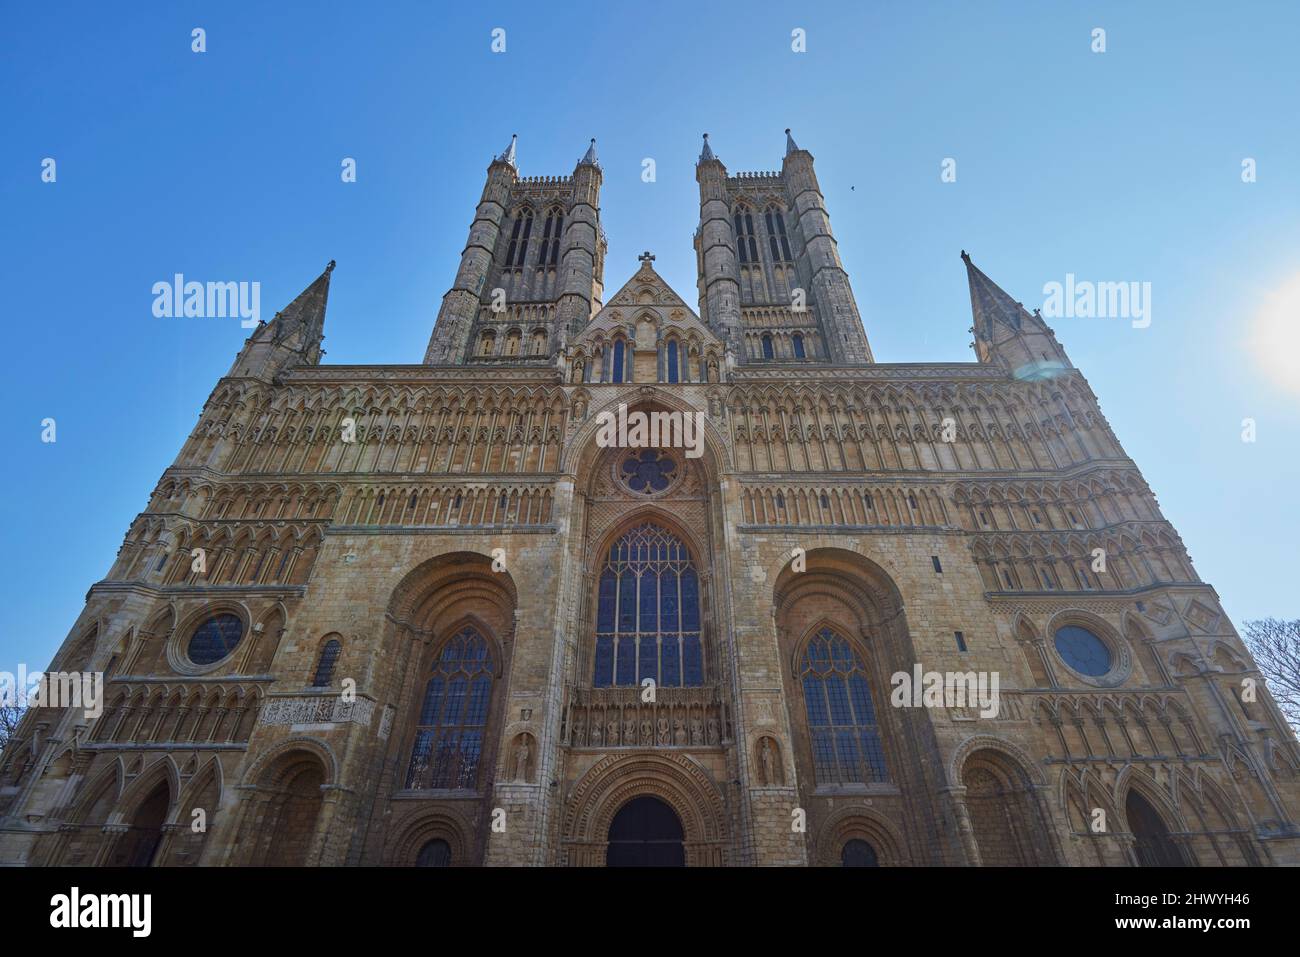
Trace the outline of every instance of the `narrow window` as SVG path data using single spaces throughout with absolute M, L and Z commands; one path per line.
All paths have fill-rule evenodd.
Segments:
M 918 508 L 917 500 L 913 494 L 908 494 L 908 501 L 910 508 L 914 509 Z
M 774 358 L 774 354 L 773 343 L 771 335 L 764 334 L 762 338 L 762 348 L 763 358 L 768 359 Z
M 792 338 L 793 353 L 795 357 L 801 359 L 806 358 L 803 337 L 801 334 L 796 333 Z
M 335 666 L 341 652 L 341 643 L 335 639 L 331 639 L 322 648 L 312 682 L 312 688 L 328 687 L 332 682 Z
M 932 556 L 932 563 L 935 573 L 942 574 L 942 568 L 940 560 L 938 556 Z
M 678 344 L 676 340 L 670 340 L 667 345 L 667 381 L 670 383 L 677 383 L 679 379 Z
M 624 380 L 624 342 L 621 338 L 614 342 L 613 358 L 612 381 L 616 383 L 622 383 Z
M 966 653 L 967 651 L 967 646 L 964 637 L 963 632 L 959 631 L 955 631 L 954 634 L 956 642 L 959 652 Z

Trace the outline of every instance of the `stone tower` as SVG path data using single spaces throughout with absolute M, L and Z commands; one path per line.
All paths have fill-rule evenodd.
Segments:
M 796 359 L 843 365 L 859 365 L 874 362 L 848 277 L 841 262 L 810 152 L 799 148 L 787 128 L 785 155 L 780 172 L 741 172 L 731 177 L 711 148 L 707 136 L 695 170 L 700 189 L 700 223 L 696 235 L 700 313 L 730 345 L 740 363 Z
M 517 138 L 513 136 L 507 149 L 489 164 L 486 182 L 452 288 L 444 296 L 425 358 L 425 364 L 515 362 L 546 363 L 569 337 L 578 334 L 601 305 L 606 242 L 599 222 L 599 198 L 603 175 L 597 158 L 594 138 L 570 176 L 519 177 L 517 165 Z
M 519 177 L 515 142 L 494 160 L 423 364 L 360 366 L 320 362 L 332 264 L 270 322 L 253 330 L 129 530 L 104 579 L 93 584 L 51 670 L 104 678 L 100 700 L 51 699 L 30 710 L 0 758 L 0 864 L 205 865 L 1107 865 L 1300 863 L 1300 749 L 1236 631 L 1052 330 L 962 255 L 972 303 L 974 363 L 874 363 L 808 154 L 788 134 L 781 172 L 729 175 L 706 140 L 699 161 L 698 312 L 658 274 L 648 250 L 606 301 L 595 141 L 568 177 Z

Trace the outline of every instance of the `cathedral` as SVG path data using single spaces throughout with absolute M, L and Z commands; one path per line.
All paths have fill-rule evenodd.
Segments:
M 31 707 L 0 761 L 0 864 L 54 866 L 635 866 L 1227 866 L 1300 864 L 1300 751 L 1242 642 L 1054 332 L 961 253 L 970 295 L 975 362 L 876 363 L 835 241 L 812 155 L 787 133 L 779 171 L 730 172 L 706 138 L 695 167 L 700 200 L 693 304 L 662 280 L 649 251 L 615 269 L 622 284 L 607 296 L 596 141 L 567 175 L 521 176 L 515 140 L 490 162 L 461 257 L 420 365 L 344 365 L 321 363 L 332 262 L 297 298 L 252 331 L 73 625 L 49 671 L 104 675 L 100 708 Z M 649 420 L 674 425 L 646 436 L 622 425 Z

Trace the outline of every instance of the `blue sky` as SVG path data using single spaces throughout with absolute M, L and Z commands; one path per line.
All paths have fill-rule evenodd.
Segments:
M 1203 578 L 1215 585 L 1233 619 L 1300 616 L 1293 579 L 1300 521 L 1293 491 L 1298 468 L 1300 316 L 1300 71 L 1296 67 L 1297 4 L 1097 3 L 696 3 L 351 4 L 270 3 L 11 5 L 0 33 L 0 298 L 8 340 L 4 398 L 0 669 L 44 666 L 67 631 L 246 335 L 236 319 L 155 319 L 151 286 L 172 277 L 259 282 L 267 318 L 335 259 L 326 342 L 327 363 L 418 363 L 467 234 L 488 161 L 517 131 L 522 175 L 566 175 L 595 135 L 605 174 L 602 218 L 610 243 L 605 286 L 619 288 L 648 247 L 660 272 L 689 302 L 695 300 L 692 241 L 699 206 L 693 166 L 704 130 L 729 170 L 779 169 L 785 126 L 811 152 L 877 361 L 971 361 L 969 301 L 960 250 L 1027 306 L 1041 303 L 1043 284 L 1065 278 L 1152 283 L 1152 325 L 1139 330 L 1123 319 L 1058 319 L 1054 329 L 1183 538 Z M 1252 348 L 1252 324 L 1271 301 L 1271 332 Z M 342 158 L 357 159 L 358 182 L 340 182 Z M 40 442 L 43 418 L 57 420 L 57 443 Z M 192 28 L 207 30 L 207 53 L 191 52 Z M 490 52 L 492 28 L 506 29 L 506 53 Z M 57 160 L 57 182 L 41 183 L 43 158 Z M 957 182 L 940 182 L 940 163 L 956 159 Z M 1240 441 L 1244 417 L 1256 419 L 1257 442 Z M 792 29 L 806 30 L 807 53 L 791 51 Z M 1093 28 L 1106 29 L 1106 53 L 1090 50 Z M 1245 157 L 1256 159 L 1258 182 L 1240 180 Z M 645 157 L 656 160 L 657 182 L 640 179 Z

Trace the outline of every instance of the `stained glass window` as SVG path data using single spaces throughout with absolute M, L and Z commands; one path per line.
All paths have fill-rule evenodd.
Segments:
M 593 686 L 635 686 L 648 677 L 663 686 L 701 686 L 704 680 L 700 625 L 698 574 L 685 544 L 664 529 L 650 523 L 629 530 L 611 545 L 598 580 Z
M 203 622 L 190 638 L 187 651 L 190 661 L 197 665 L 205 665 L 214 663 L 223 659 L 233 652 L 242 639 L 243 631 L 243 622 L 238 616 L 231 614 L 220 614 L 212 617 Z
M 1110 651 L 1104 642 L 1088 629 L 1079 626 L 1069 625 L 1055 631 L 1054 642 L 1057 652 L 1066 663 L 1078 673 L 1095 677 L 1105 675 L 1112 669 L 1112 659 Z
M 405 786 L 409 789 L 469 789 L 475 787 L 488 718 L 495 667 L 491 652 L 485 639 L 471 626 L 449 639 L 434 662 L 419 717 L 410 765 Z
M 847 640 L 828 629 L 824 629 L 810 639 L 801 660 L 798 678 L 803 691 L 817 782 L 821 784 L 883 782 L 889 779 L 864 663 Z
M 632 491 L 645 494 L 653 494 L 667 489 L 676 475 L 677 464 L 673 458 L 657 449 L 633 450 L 620 464 L 620 476 L 627 487 Z
M 328 687 L 332 681 L 334 669 L 341 652 L 341 643 L 336 639 L 332 639 L 326 643 L 322 649 L 311 687 Z

